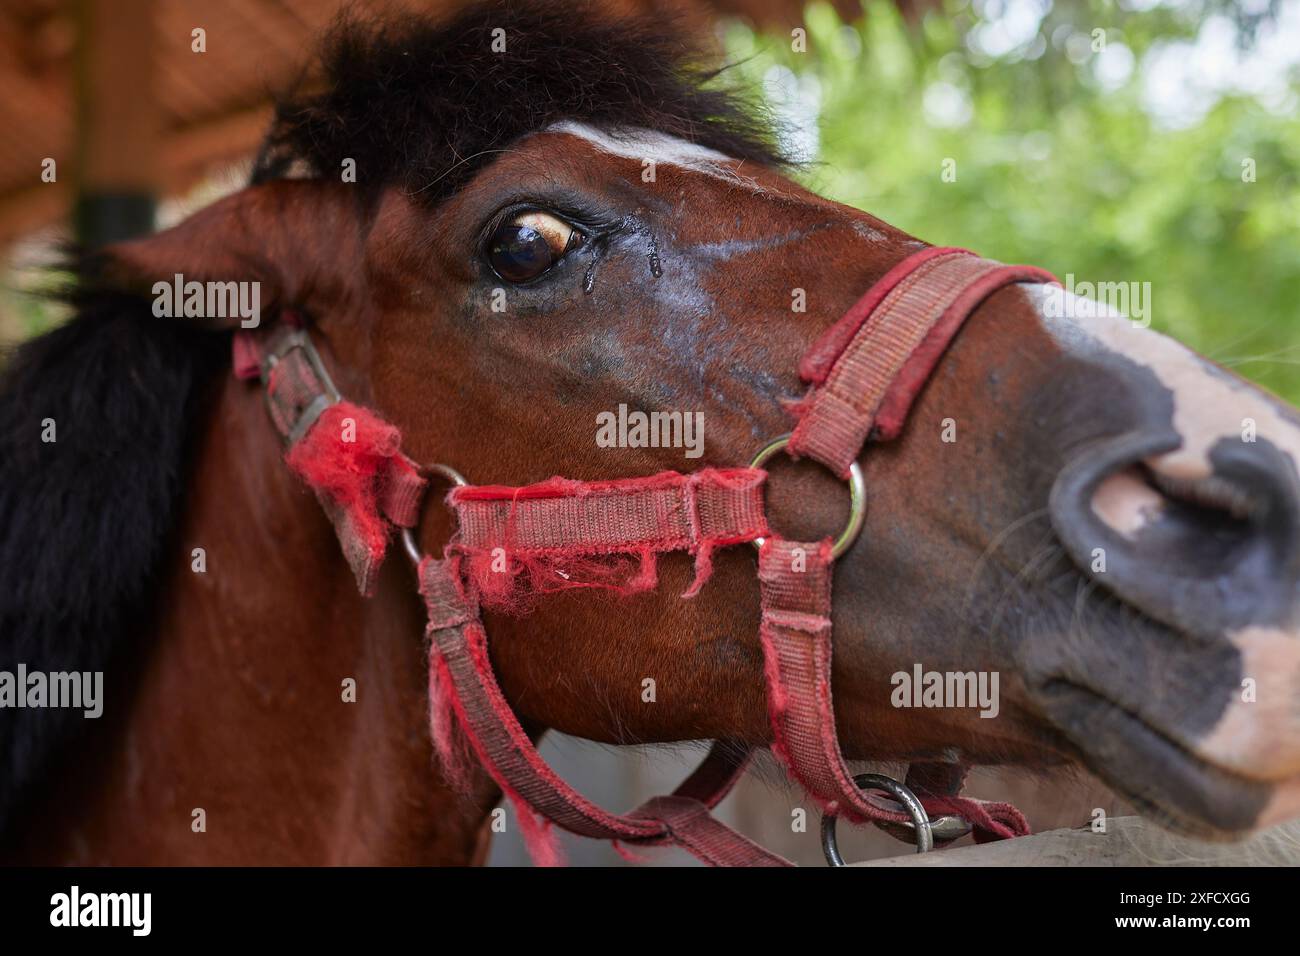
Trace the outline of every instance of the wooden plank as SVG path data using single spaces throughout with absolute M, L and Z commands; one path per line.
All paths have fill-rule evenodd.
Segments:
M 862 862 L 854 865 L 881 867 L 919 866 L 926 867 L 990 866 L 994 867 L 1079 866 L 1127 867 L 1132 866 L 1241 866 L 1245 865 L 1300 866 L 1300 824 L 1279 827 L 1241 843 L 1208 843 L 1172 834 L 1136 816 L 1109 818 L 1106 833 L 1095 833 L 1088 829 L 1060 829 L 1002 842 Z
M 79 34 L 77 90 L 78 128 L 78 182 L 82 193 L 138 191 L 153 193 L 159 181 L 159 147 L 161 126 L 156 104 L 156 91 L 153 0 L 82 0 L 78 6 Z

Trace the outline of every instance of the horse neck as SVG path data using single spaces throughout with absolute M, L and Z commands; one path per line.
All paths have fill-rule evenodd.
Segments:
M 411 569 L 393 553 L 373 599 L 360 598 L 329 523 L 312 495 L 288 472 L 257 388 L 230 379 L 223 384 L 215 413 L 197 448 L 185 509 L 163 581 L 155 634 L 131 694 L 128 719 L 117 740 L 95 811 L 78 808 L 80 839 L 71 854 L 90 862 L 462 864 L 482 860 L 487 844 L 485 819 L 500 795 L 485 781 L 474 782 L 472 795 L 462 797 L 444 781 L 434 759 L 427 727 L 428 693 L 420 607 Z M 193 832 L 194 809 L 205 809 L 207 833 Z M 205 572 L 193 570 L 195 548 L 204 548 Z M 344 682 L 355 680 L 355 702 L 344 701 Z

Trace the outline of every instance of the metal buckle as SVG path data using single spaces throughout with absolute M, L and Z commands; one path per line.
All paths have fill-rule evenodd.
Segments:
M 831 555 L 832 559 L 837 559 L 843 555 L 853 543 L 861 532 L 865 518 L 865 483 L 859 464 L 855 461 L 850 466 L 850 475 L 848 481 L 850 496 L 850 516 L 845 527 L 833 543 Z M 772 440 L 758 451 L 750 463 L 750 468 L 759 468 L 778 453 L 787 447 L 792 435 L 788 433 Z M 762 548 L 766 539 L 760 537 L 754 539 L 752 543 L 758 549 Z
M 883 790 L 895 798 L 910 815 L 916 838 L 916 853 L 920 854 L 933 850 L 934 836 L 928 814 L 915 794 L 904 784 L 884 774 L 864 773 L 853 777 L 854 784 L 864 790 L 870 789 Z M 821 829 L 822 846 L 828 866 L 841 867 L 846 865 L 838 847 L 836 827 L 837 814 L 823 814 Z
M 316 396 L 301 412 L 287 431 L 285 438 L 287 444 L 292 445 L 301 439 L 327 408 L 341 401 L 341 396 L 308 334 L 306 329 L 286 327 L 275 340 L 264 356 L 261 369 L 262 380 L 268 387 L 263 391 L 269 412 L 273 403 L 269 386 L 271 371 L 293 351 L 301 351 L 324 393 Z
M 459 472 L 449 466 L 439 463 L 435 463 L 420 467 L 421 474 L 426 476 L 430 473 L 438 474 L 447 479 L 454 485 L 460 487 L 467 486 L 468 482 Z M 422 559 L 422 554 L 416 541 L 414 528 L 401 528 L 401 534 L 402 542 L 406 553 L 412 564 L 418 568 Z

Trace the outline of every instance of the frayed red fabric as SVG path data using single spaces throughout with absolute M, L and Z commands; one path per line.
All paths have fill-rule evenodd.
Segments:
M 297 313 L 286 309 L 279 324 L 235 333 L 232 339 L 232 366 L 238 379 L 261 378 L 266 391 L 268 413 L 275 428 L 288 445 L 286 459 L 291 469 L 312 488 L 335 528 L 341 546 L 362 594 L 371 595 L 386 548 L 390 526 L 413 527 L 417 522 L 427 483 L 417 468 L 400 450 L 401 432 L 368 409 L 338 399 L 337 392 Z
M 617 840 L 612 840 L 611 846 L 621 859 L 630 864 L 636 865 L 646 862 L 648 858 L 645 856 L 634 852 Z
M 499 553 L 488 551 L 466 551 L 464 567 L 480 603 L 493 611 L 519 616 L 531 613 L 541 598 L 567 590 L 590 589 L 621 597 L 652 591 L 657 583 L 657 556 L 647 549 L 638 555 L 602 555 L 590 557 L 576 555 L 524 554 L 503 550 Z
M 263 355 L 257 340 L 254 336 L 247 333 L 234 334 L 232 341 L 232 367 L 236 378 L 246 381 L 256 379 L 261 376 Z
M 477 739 L 471 736 L 465 741 L 477 752 L 479 764 L 487 770 L 514 808 L 521 838 L 534 865 L 541 867 L 556 867 L 564 865 L 564 856 L 552 824 L 536 812 L 527 799 L 516 790 L 505 775 L 498 773 Z M 430 728 L 437 746 L 441 737 L 440 753 L 443 757 L 443 767 L 454 766 L 455 783 L 462 792 L 467 792 L 470 769 L 467 764 L 461 763 L 461 754 L 456 751 L 460 742 L 453 735 L 457 733 L 457 728 L 468 726 L 463 704 L 456 692 L 445 660 L 435 647 L 432 653 L 436 655 L 435 666 L 441 674 L 439 681 L 448 713 L 439 708 L 438 719 L 448 721 L 442 728 Z
M 799 369 L 801 378 L 815 387 L 823 384 L 837 361 L 861 328 L 888 294 L 903 280 L 913 274 L 920 265 L 935 258 L 953 255 L 975 256 L 974 252 L 958 247 L 928 247 L 898 263 L 867 290 L 859 299 L 838 321 L 819 336 L 801 359 Z
M 473 734 L 461 735 L 461 730 L 472 727 L 461 695 L 457 693 L 448 661 L 435 639 L 430 646 L 430 688 L 431 698 L 430 733 L 445 773 L 454 787 L 463 793 L 468 793 L 472 770 L 462 751 L 462 746 L 474 750 L 479 765 L 485 769 L 512 804 L 525 847 L 535 865 L 552 867 L 563 865 L 562 852 L 550 822 L 539 817 L 525 798 L 513 788 L 507 776 L 499 772 L 481 743 Z M 482 628 L 467 617 L 431 619 L 430 630 L 434 630 L 434 621 L 456 627 L 472 626 Z M 483 666 L 478 662 L 474 642 L 468 642 L 467 647 L 477 669 Z
M 385 554 L 391 525 L 380 507 L 391 470 L 400 459 L 401 432 L 369 410 L 349 402 L 339 402 L 326 408 L 309 431 L 286 451 L 287 466 L 315 492 L 334 523 L 339 542 L 357 580 L 359 591 L 368 596 L 373 593 L 377 572 Z
M 447 664 L 435 645 L 429 648 L 429 724 L 432 741 L 446 782 L 460 794 L 469 795 L 472 791 L 477 765 L 458 721 L 455 704 L 455 690 Z
M 944 353 L 969 316 L 993 293 L 1010 284 L 1018 282 L 1054 283 L 1058 281 L 1052 273 L 1035 267 L 1014 265 L 1001 267 L 987 273 L 964 289 L 961 294 L 945 311 L 930 329 L 891 383 L 875 413 L 872 436 L 879 441 L 893 440 L 901 433 L 912 405 L 924 387 Z
M 658 583 L 658 554 L 683 549 L 695 555 L 695 577 L 683 597 L 694 597 L 712 574 L 714 549 L 753 540 L 768 533 L 761 494 L 766 474 L 758 469 L 704 469 L 691 474 L 664 472 L 644 478 L 613 481 L 584 482 L 558 478 L 523 487 L 474 486 L 452 489 L 447 501 L 457 513 L 459 532 L 451 548 L 461 556 L 479 603 L 493 610 L 519 614 L 530 611 L 540 596 L 577 588 L 596 589 L 624 596 L 652 590 Z
M 986 297 L 1007 284 L 1024 281 L 1055 281 L 1049 272 L 1031 267 L 1001 265 L 960 249 L 928 248 L 904 260 L 868 291 L 850 311 L 818 340 L 801 363 L 801 376 L 813 386 L 791 409 L 798 419 L 787 447 L 792 456 L 815 458 L 844 479 L 868 440 L 886 441 L 899 435 L 910 409 L 942 355 L 964 323 Z
M 512 790 L 505 791 L 514 808 L 522 839 L 534 865 L 540 867 L 560 867 L 565 865 L 565 857 L 552 823 L 536 814 L 524 799 Z
M 467 591 L 458 556 L 440 560 L 425 557 L 418 571 L 429 620 L 427 635 L 447 669 L 446 676 L 456 720 L 479 763 L 516 807 L 523 837 L 536 863 L 550 865 L 561 859 L 554 832 L 541 819 L 580 835 L 641 846 L 673 844 L 714 865 L 788 865 L 785 861 L 712 820 L 708 813 L 727 793 L 745 765 L 749 753 L 744 748 L 716 745 L 704 762 L 670 797 L 654 798 L 628 815 L 614 815 L 597 807 L 559 778 L 541 757 L 511 709 L 495 679 L 478 608 Z
M 957 796 L 921 796 L 921 802 L 931 817 L 947 814 L 960 816 L 972 825 L 975 841 L 980 844 L 1026 835 L 1031 832 L 1031 827 L 1021 811 L 1010 803 L 986 801 Z

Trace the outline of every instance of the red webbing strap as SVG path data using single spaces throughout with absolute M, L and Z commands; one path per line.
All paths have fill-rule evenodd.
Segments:
M 425 557 L 418 572 L 428 611 L 432 667 L 445 668 L 455 716 L 478 761 L 514 804 L 531 852 L 539 863 L 558 862 L 558 851 L 548 828 L 551 822 L 579 835 L 637 845 L 677 844 L 706 862 L 781 865 L 785 862 L 711 818 L 708 812 L 726 793 L 745 765 L 732 748 L 716 744 L 702 766 L 669 798 L 656 798 L 627 816 L 613 815 L 591 803 L 557 776 L 541 758 L 509 706 L 494 677 L 487 649 L 487 638 L 474 603 L 466 592 L 457 555 L 441 560 Z M 444 731 L 434 729 L 434 740 L 447 739 Z M 544 817 L 546 824 L 538 827 L 534 814 Z
M 454 488 L 447 499 L 459 519 L 454 549 L 468 557 L 467 569 L 476 587 L 476 597 L 490 608 L 518 605 L 513 589 L 519 576 L 527 574 L 534 592 L 586 586 L 610 587 L 627 592 L 645 590 L 655 585 L 654 555 L 682 549 L 695 555 L 695 578 L 684 596 L 693 596 L 710 576 L 714 549 L 750 541 L 768 534 L 762 491 L 766 473 L 752 468 L 706 469 L 689 474 L 665 472 L 644 478 L 582 482 L 557 477 L 525 487 L 473 486 Z M 641 556 L 640 570 L 618 577 L 616 564 L 599 558 Z
M 282 323 L 261 330 L 236 332 L 232 343 L 235 375 L 242 379 L 260 378 L 264 385 L 268 412 L 277 431 L 286 442 L 286 463 L 315 493 L 331 523 L 362 594 L 373 593 L 392 527 L 414 527 L 427 483 L 415 463 L 401 452 L 401 431 L 366 408 L 340 400 L 315 349 L 292 315 L 285 315 Z
M 908 814 L 882 807 L 857 787 L 843 759 L 836 734 L 832 695 L 831 589 L 833 565 L 830 540 L 803 543 L 770 537 L 760 551 L 759 568 L 762 614 L 760 635 L 764 650 L 770 713 L 774 736 L 773 750 L 794 777 L 828 812 L 839 813 L 856 822 L 867 820 L 909 821 Z M 970 821 L 980 839 L 1009 837 L 1028 832 L 1028 825 L 1019 811 L 1007 804 L 987 804 L 964 797 L 920 797 L 928 813 L 954 813 Z
M 678 846 L 708 865 L 724 867 L 783 867 L 792 865 L 789 861 L 763 848 L 713 817 L 706 806 L 698 801 L 671 795 L 651 798 L 634 812 L 631 816 L 646 816 L 661 821 L 669 834 L 664 842 Z
M 869 436 L 884 440 L 898 435 L 914 400 L 924 386 L 940 357 L 968 316 L 991 292 L 1017 281 L 1055 282 L 1051 273 L 1029 266 L 1006 266 L 955 248 L 926 248 L 897 265 L 816 342 L 801 361 L 801 374 L 814 388 L 797 407 L 799 419 L 788 446 L 791 455 L 813 457 L 844 478 Z
M 926 248 L 896 265 L 811 347 L 800 363 L 801 376 L 813 387 L 795 409 L 799 419 L 787 448 L 793 456 L 811 456 L 845 479 L 868 439 L 887 440 L 899 434 L 911 407 L 942 355 L 969 315 L 993 292 L 1010 283 L 1022 281 L 1055 282 L 1053 275 L 1034 267 L 1001 265 L 956 248 Z M 903 821 L 903 814 L 885 808 L 855 786 L 839 750 L 831 701 L 831 562 L 829 543 L 801 544 L 769 539 L 759 560 L 763 618 L 761 632 L 767 666 L 770 714 L 776 738 L 774 748 L 797 778 L 825 807 L 859 819 Z M 929 813 L 954 813 L 970 821 L 980 840 L 1028 833 L 1027 821 L 1014 806 L 966 799 L 952 794 L 921 797 Z
M 767 534 L 762 488 L 766 472 L 750 468 L 706 469 L 687 474 L 668 471 L 644 478 L 583 482 L 557 477 L 525 487 L 471 486 L 454 488 L 447 497 L 459 518 L 459 542 L 467 549 L 481 549 L 500 545 L 521 552 L 613 553 L 641 550 L 695 550 L 705 545 L 722 546 L 739 543 Z

